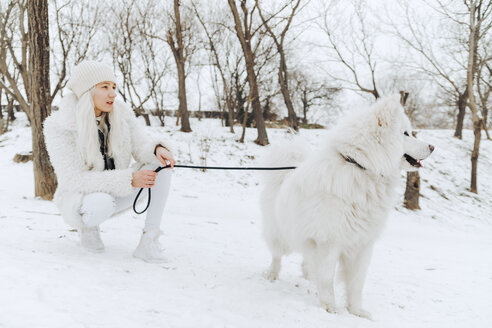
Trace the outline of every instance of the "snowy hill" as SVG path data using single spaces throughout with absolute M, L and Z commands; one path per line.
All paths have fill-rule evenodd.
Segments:
M 235 172 L 176 169 L 162 227 L 165 233 L 161 239 L 169 261 L 165 264 L 148 264 L 130 256 L 140 236 L 144 218 L 127 211 L 100 226 L 106 249 L 102 254 L 87 253 L 78 244 L 78 236 L 62 220 L 53 202 L 34 199 L 32 163 L 17 164 L 12 161 L 14 153 L 31 150 L 30 129 L 19 119 L 10 132 L 0 137 L 0 327 L 363 327 L 492 327 L 490 311 L 492 286 L 492 141 L 482 140 L 479 164 L 479 195 L 469 193 L 470 155 L 473 135 L 465 130 L 463 141 L 452 138 L 452 131 L 421 130 L 418 137 L 436 146 L 434 154 L 423 163 L 421 211 L 411 212 L 398 205 L 375 249 L 364 293 L 365 306 L 373 314 L 374 322 L 349 315 L 338 297 L 339 314 L 326 313 L 319 305 L 314 285 L 301 277 L 300 256 L 287 257 L 278 282 L 270 283 L 261 275 L 269 263 L 269 254 L 261 238 L 258 199 L 260 178 L 257 172 Z M 256 165 L 264 149 L 252 143 L 256 130 L 247 130 L 247 144 L 232 142 L 239 138 L 240 128 L 233 136 L 215 120 L 192 121 L 193 134 L 180 133 L 169 119 L 167 128 L 153 127 L 151 133 L 166 133 L 177 146 L 177 162 L 201 164 L 200 157 L 206 157 L 209 165 Z M 315 146 L 324 134 L 323 130 L 304 130 L 300 133 Z M 286 137 L 284 130 L 269 129 L 271 143 Z M 343 287 L 338 283 L 336 293 L 343 294 Z M 404 190 L 404 177 L 402 173 L 401 195 Z

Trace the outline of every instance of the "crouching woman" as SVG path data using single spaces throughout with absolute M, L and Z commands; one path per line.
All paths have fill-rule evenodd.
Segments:
M 171 182 L 171 170 L 161 170 L 158 174 L 152 170 L 161 164 L 174 166 L 175 162 L 167 142 L 150 138 L 139 124 L 132 110 L 124 103 L 116 99 L 116 79 L 112 68 L 102 63 L 94 61 L 83 61 L 74 68 L 67 85 L 72 92 L 64 97 L 59 110 L 46 119 L 44 125 L 44 132 L 47 149 L 58 180 L 58 187 L 54 196 L 55 202 L 66 222 L 78 231 L 82 247 L 98 253 L 105 249 L 101 239 L 99 225 L 115 214 L 131 207 L 138 188 L 152 188 L 154 200 L 148 209 L 142 236 L 133 255 L 149 262 L 163 262 L 164 258 L 158 242 L 161 221 Z M 130 166 L 132 158 L 137 162 Z

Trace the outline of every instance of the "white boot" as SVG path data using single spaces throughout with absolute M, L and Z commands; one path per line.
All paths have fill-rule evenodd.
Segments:
M 139 243 L 135 251 L 134 250 L 133 256 L 141 259 L 147 262 L 158 263 L 167 262 L 163 254 L 158 240 L 161 234 L 161 230 L 157 229 L 156 230 L 146 231 L 144 230 Z
M 100 231 L 98 226 L 94 226 L 96 227 L 84 228 L 79 230 L 80 241 L 82 246 L 87 250 L 92 252 L 96 252 L 98 253 L 104 251 L 104 245 L 101 239 L 100 235 Z

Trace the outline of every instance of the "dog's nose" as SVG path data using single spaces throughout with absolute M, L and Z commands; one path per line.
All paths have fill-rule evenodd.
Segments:
M 431 154 L 434 150 L 435 149 L 433 145 L 429 145 L 429 148 L 431 152 Z

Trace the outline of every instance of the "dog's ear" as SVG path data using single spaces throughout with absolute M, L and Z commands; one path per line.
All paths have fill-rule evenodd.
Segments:
M 390 119 L 388 113 L 387 113 L 380 111 L 379 110 L 377 117 L 378 126 L 381 127 L 387 127 L 389 124 Z
M 375 105 L 376 106 L 375 111 L 376 113 L 377 123 L 379 127 L 388 127 L 393 121 L 395 117 L 401 109 L 400 100 L 400 95 L 395 95 L 393 96 L 387 97 L 383 99 L 378 100 Z
M 377 122 L 379 127 L 386 127 L 390 125 L 392 113 L 391 112 L 391 108 L 387 107 L 381 107 L 380 109 L 379 107 L 376 113 Z

